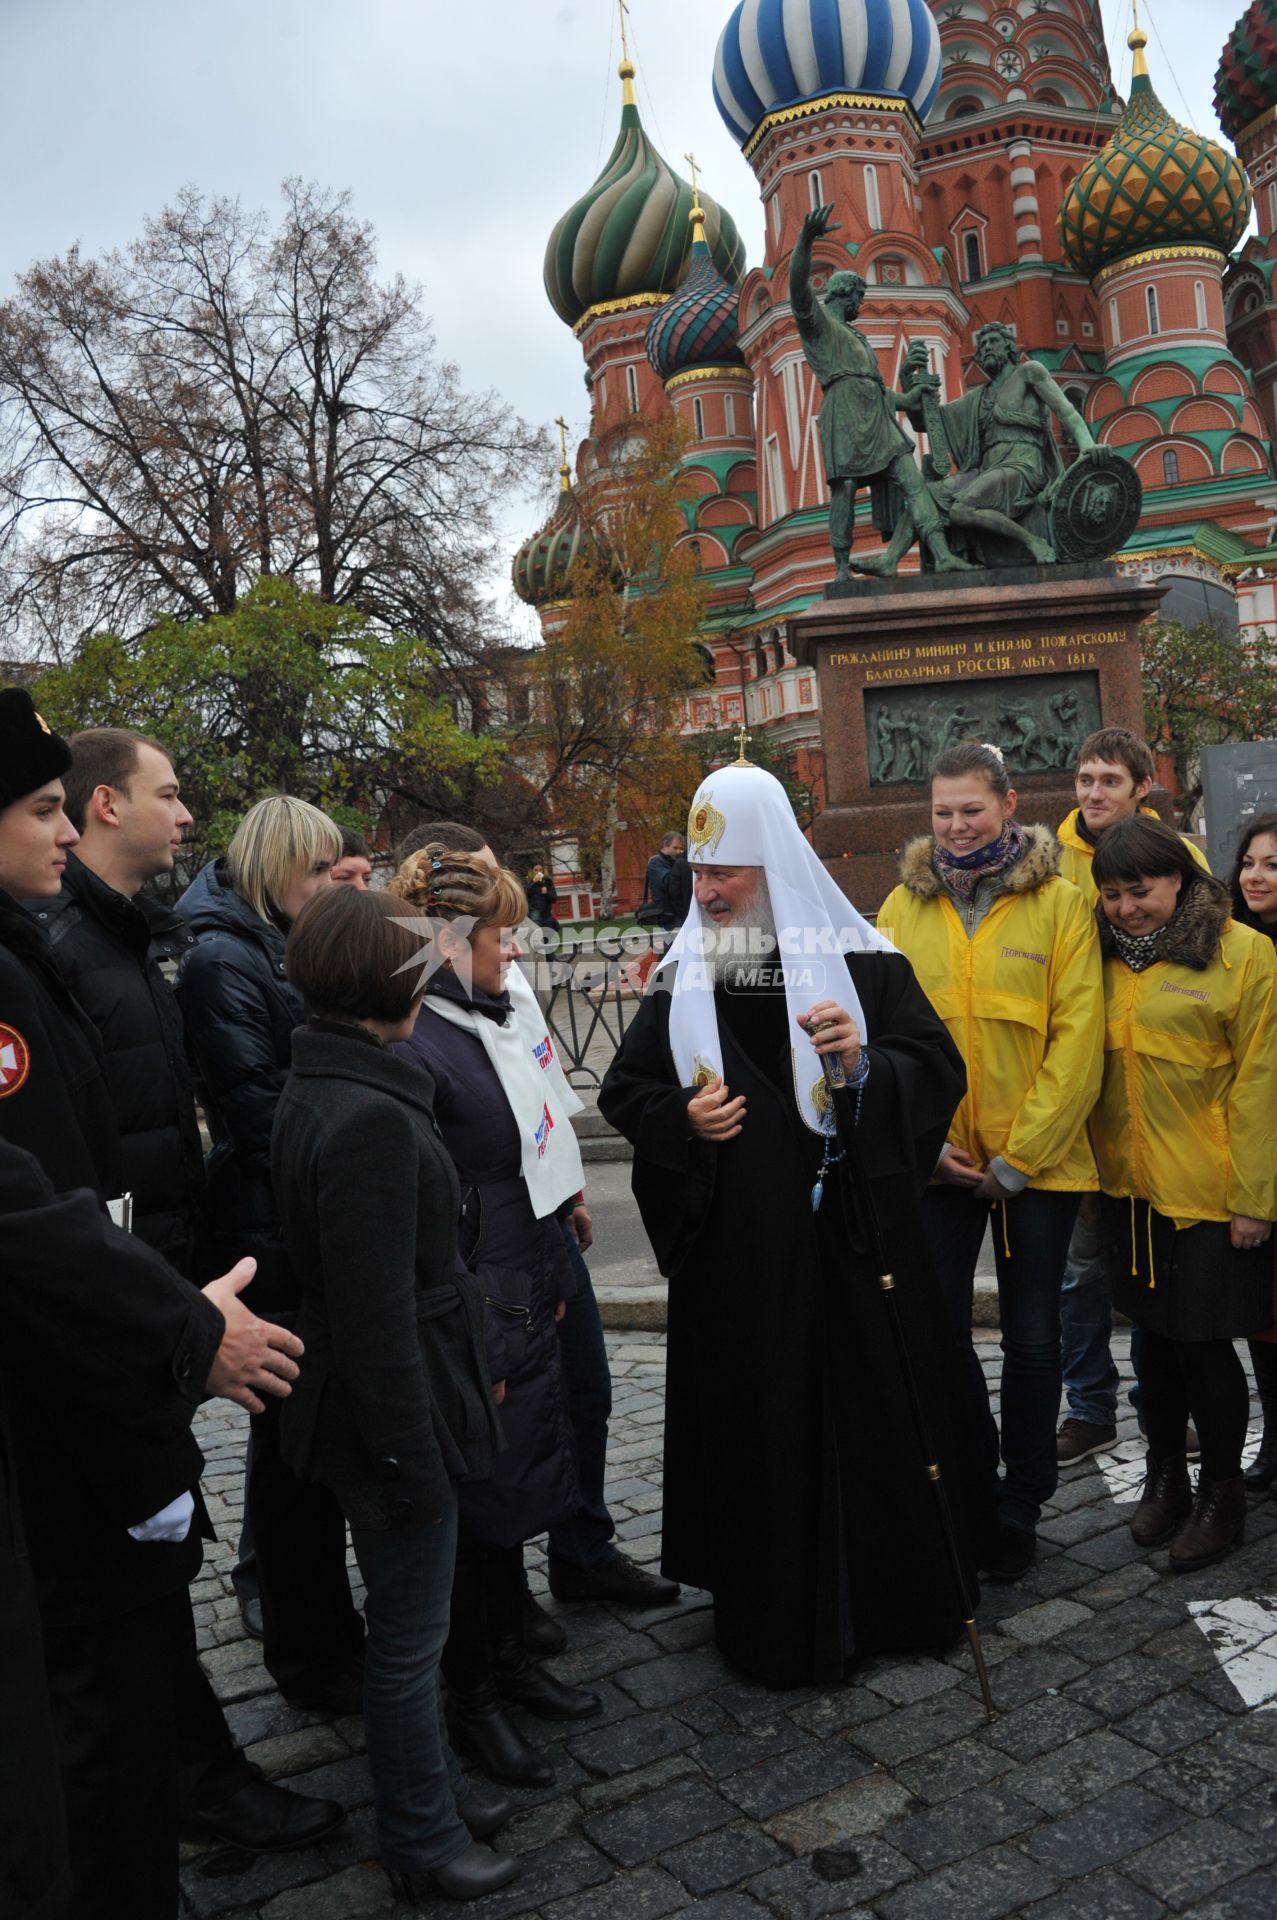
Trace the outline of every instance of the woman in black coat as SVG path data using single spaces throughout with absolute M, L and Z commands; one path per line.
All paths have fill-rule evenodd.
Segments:
M 1277 945 L 1277 812 L 1252 818 L 1239 839 L 1230 881 L 1235 919 L 1263 934 Z M 1266 1491 L 1277 1478 L 1277 1323 L 1272 1330 L 1250 1336 L 1248 1346 L 1263 1416 L 1263 1430 L 1259 1453 L 1242 1475 L 1249 1488 Z M 1274 1272 L 1274 1318 L 1277 1322 L 1277 1259 Z
M 256 803 L 241 821 L 223 858 L 204 867 L 176 907 L 197 938 L 178 969 L 177 991 L 198 1084 L 213 1141 L 207 1169 L 213 1252 L 222 1264 L 251 1253 L 259 1264 L 249 1298 L 255 1310 L 286 1322 L 300 1302 L 300 1283 L 282 1242 L 270 1175 L 270 1129 L 290 1065 L 292 1036 L 304 1017 L 301 997 L 285 976 L 283 943 L 294 918 L 310 895 L 329 886 L 331 867 L 341 852 L 341 830 L 321 811 L 291 796 L 271 796 Z M 263 1635 L 265 1664 L 285 1696 L 297 1706 L 356 1713 L 362 1690 L 363 1625 L 351 1599 L 345 1561 L 345 1526 L 340 1508 L 324 1486 L 303 1487 L 279 1458 L 279 1410 L 272 1406 L 252 1421 L 245 1491 L 245 1528 L 234 1578 L 247 1626 Z M 261 1621 L 252 1620 L 251 1602 L 260 1595 Z
M 431 843 L 405 863 L 390 890 L 426 918 L 434 956 L 421 1017 L 400 1053 L 427 1070 L 435 1086 L 435 1114 L 462 1183 L 462 1252 L 484 1295 L 487 1348 L 492 1378 L 506 1383 L 501 1418 L 508 1445 L 489 1479 L 461 1491 L 461 1529 L 450 1636 L 444 1659 L 453 1739 L 495 1777 L 529 1785 L 551 1778 L 546 1762 L 519 1735 L 502 1701 L 552 1719 L 582 1719 L 600 1710 L 597 1695 L 564 1685 L 532 1658 L 524 1643 L 523 1544 L 577 1508 L 581 1494 L 555 1324 L 576 1287 L 558 1222 L 580 1191 L 583 1173 L 567 1113 L 557 1102 L 556 1064 L 539 1053 L 513 1012 L 504 979 L 517 950 L 513 930 L 525 915 L 525 898 L 514 874 Z
M 342 1504 L 365 1585 L 368 1634 L 364 1711 L 382 1860 L 408 1899 L 435 1891 L 469 1899 L 506 1883 L 516 1872 L 516 1861 L 474 1844 L 512 1813 L 511 1803 L 479 1796 L 466 1786 L 443 1731 L 437 1670 L 447 1628 L 456 1536 L 457 1483 L 491 1471 L 498 1436 L 482 1341 L 481 1302 L 457 1252 L 458 1185 L 433 1117 L 430 1077 L 389 1050 L 410 1034 L 421 1002 L 415 939 L 388 896 L 342 887 L 312 900 L 289 935 L 286 963 L 308 1007 L 308 1028 L 295 1036 L 293 1070 L 276 1109 L 271 1168 L 283 1229 L 303 1281 L 307 1364 L 283 1430 L 284 1457 L 297 1473 L 323 1482 Z

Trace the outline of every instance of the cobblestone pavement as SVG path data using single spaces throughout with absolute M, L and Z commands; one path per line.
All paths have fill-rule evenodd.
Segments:
M 554 1669 L 602 1694 L 602 1717 L 567 1728 L 526 1720 L 556 1766 L 554 1786 L 526 1795 L 503 1841 L 523 1858 L 520 1879 L 472 1908 L 477 1920 L 651 1920 L 693 1908 L 701 1920 L 990 1920 L 1017 1914 L 1037 1920 L 1272 1920 L 1277 1913 L 1277 1499 L 1253 1506 L 1245 1548 L 1216 1568 L 1178 1579 L 1132 1545 L 1126 1525 L 1129 1469 L 1120 1460 L 1072 1469 L 1042 1523 L 1040 1560 L 1017 1586 L 987 1589 L 979 1615 L 1000 1718 L 986 1726 L 968 1653 L 868 1662 L 845 1687 L 776 1692 L 740 1680 L 714 1652 L 706 1595 L 656 1613 L 564 1608 L 572 1645 Z M 225 1543 L 211 1550 L 194 1597 L 204 1659 L 237 1735 L 269 1775 L 344 1801 L 348 1823 L 321 1849 L 254 1860 L 226 1849 L 185 1848 L 183 1882 L 187 1914 L 300 1920 L 463 1911 L 448 1902 L 398 1903 L 377 1863 L 361 1721 L 296 1712 L 273 1691 L 254 1642 L 244 1637 L 228 1578 L 239 1507 L 245 1420 L 213 1403 L 197 1429 L 210 1462 L 205 1485 Z M 659 1553 L 664 1343 L 615 1333 L 608 1340 L 616 1387 L 608 1495 L 626 1551 L 647 1562 Z M 1126 1420 L 1118 1456 L 1136 1452 L 1134 1420 Z M 758 1514 L 758 1554 L 767 1553 L 766 1515 Z M 981 1348 L 992 1379 L 998 1349 Z

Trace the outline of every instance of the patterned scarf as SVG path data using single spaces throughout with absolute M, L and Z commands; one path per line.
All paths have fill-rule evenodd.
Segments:
M 934 869 L 947 888 L 961 901 L 970 901 L 981 881 L 1005 871 L 1019 859 L 1026 840 L 1026 830 L 1012 818 L 1008 818 L 999 837 L 971 854 L 955 857 L 937 844 L 933 850 L 932 861 Z
M 1155 963 L 1161 958 L 1161 945 L 1172 922 L 1168 921 L 1149 935 L 1131 935 L 1113 923 L 1109 922 L 1109 928 L 1117 953 L 1132 971 L 1138 973 Z

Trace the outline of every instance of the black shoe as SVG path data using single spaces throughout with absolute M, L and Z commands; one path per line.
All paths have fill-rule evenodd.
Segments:
M 602 1702 L 597 1694 L 564 1684 L 545 1668 L 529 1657 L 525 1648 L 513 1647 L 506 1643 L 497 1648 L 495 1654 L 495 1676 L 497 1688 L 503 1699 L 539 1717 L 558 1720 L 580 1720 L 592 1717 L 602 1710 Z
M 543 1609 L 525 1585 L 523 1592 L 522 1636 L 525 1647 L 538 1658 L 551 1656 L 565 1651 L 568 1645 L 568 1637 L 559 1621 Z
M 446 1705 L 447 1732 L 455 1751 L 474 1762 L 495 1780 L 516 1786 L 539 1787 L 553 1783 L 553 1768 L 522 1736 L 492 1692 L 462 1696 L 450 1688 Z
M 247 1635 L 260 1643 L 264 1638 L 264 1632 L 261 1599 L 255 1595 L 241 1601 L 239 1610 L 242 1624 Z
M 981 1563 L 982 1570 L 992 1581 L 1011 1582 L 1021 1577 L 1035 1561 L 1037 1548 L 1036 1537 L 1034 1531 L 1002 1523 L 986 1556 Z
M 520 1865 L 513 1857 L 497 1853 L 473 1842 L 464 1852 L 442 1866 L 429 1871 L 391 1872 L 389 1877 L 399 1893 L 406 1899 L 418 1899 L 438 1892 L 456 1900 L 476 1899 L 496 1890 L 514 1880 Z
M 515 1812 L 515 1803 L 505 1794 L 486 1792 L 472 1782 L 467 1782 L 467 1792 L 456 1801 L 458 1814 L 475 1840 L 483 1840 L 495 1833 L 508 1822 Z
M 669 1605 L 679 1598 L 681 1590 L 678 1584 L 637 1565 L 616 1548 L 611 1548 L 601 1561 L 590 1567 L 552 1558 L 549 1562 L 549 1588 L 555 1598 L 564 1601 L 596 1601 L 611 1602 L 633 1608 L 652 1608 Z
M 352 1661 L 346 1667 L 298 1692 L 284 1694 L 291 1704 L 303 1710 L 327 1712 L 337 1716 L 361 1714 L 363 1709 L 364 1666 L 362 1661 Z
M 334 1831 L 345 1820 L 345 1810 L 338 1802 L 306 1796 L 258 1778 L 250 1780 L 221 1803 L 182 1807 L 182 1826 L 190 1832 L 222 1841 L 251 1854 L 298 1849 L 314 1844 Z

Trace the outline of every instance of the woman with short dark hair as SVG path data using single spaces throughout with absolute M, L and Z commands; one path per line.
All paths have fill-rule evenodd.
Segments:
M 1232 1342 L 1267 1328 L 1272 1318 L 1271 1226 L 1277 1214 L 1274 1114 L 1277 1108 L 1277 966 L 1271 941 L 1231 917 L 1228 888 L 1199 867 L 1184 840 L 1159 820 L 1137 816 L 1111 826 L 1096 849 L 1093 871 L 1100 896 L 1096 911 L 1104 960 L 1105 1058 L 1103 1086 L 1090 1125 L 1102 1186 L 1101 1220 L 1115 1306 L 1144 1330 L 1140 1373 L 1149 1450 L 1143 1496 L 1130 1525 L 1133 1538 L 1148 1549 L 1169 1541 L 1171 1570 L 1188 1572 L 1219 1560 L 1244 1537 L 1245 1503 L 1240 1461 L 1250 1407 L 1245 1372 Z M 1184 1431 L 1191 1416 L 1201 1441 L 1201 1466 L 1195 1497 L 1188 1476 Z
M 457 1257 L 458 1183 L 434 1120 L 431 1076 L 391 1051 L 414 1027 L 424 984 L 413 963 L 421 949 L 397 902 L 384 894 L 341 887 L 309 901 L 288 935 L 287 975 L 306 1003 L 306 1027 L 294 1037 L 293 1070 L 278 1104 L 272 1139 L 272 1173 L 284 1232 L 303 1285 L 301 1324 L 308 1362 L 283 1429 L 283 1456 L 296 1473 L 329 1486 L 344 1510 L 366 1589 L 367 1653 L 363 1704 L 382 1861 L 408 1898 L 438 1890 L 455 1898 L 478 1897 L 514 1877 L 515 1860 L 476 1845 L 513 1812 L 509 1800 L 481 1796 L 464 1782 L 443 1730 L 438 1663 L 447 1630 L 456 1540 L 457 1482 L 489 1472 L 497 1451 L 497 1428 L 483 1350 L 480 1294 Z

